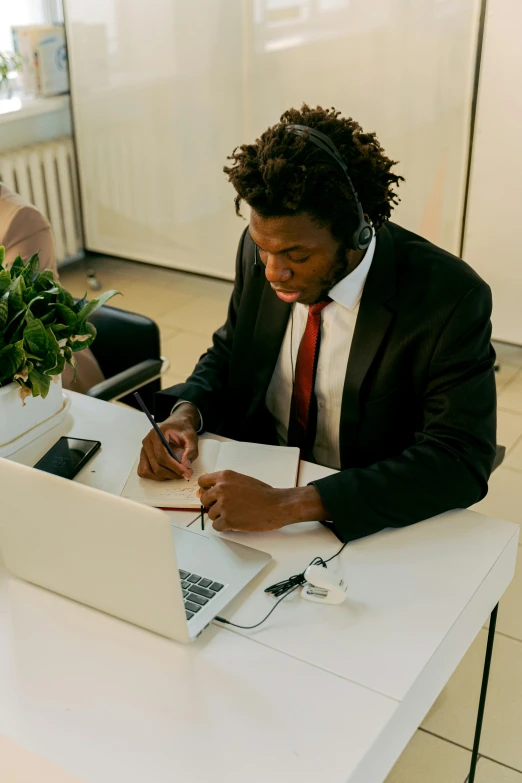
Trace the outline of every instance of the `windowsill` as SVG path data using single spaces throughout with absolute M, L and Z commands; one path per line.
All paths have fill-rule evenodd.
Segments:
M 10 99 L 0 98 L 0 123 L 11 122 L 21 120 L 30 117 L 70 108 L 70 94 L 64 94 L 55 96 L 43 98 L 34 98 L 14 97 Z

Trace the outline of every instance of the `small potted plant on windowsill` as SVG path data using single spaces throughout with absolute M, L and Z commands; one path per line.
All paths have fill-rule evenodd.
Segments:
M 25 262 L 18 256 L 10 270 L 3 268 L 4 248 L 0 246 L 0 449 L 55 415 L 62 409 L 64 402 L 61 387 L 61 374 L 66 363 L 75 368 L 75 354 L 92 344 L 97 331 L 87 318 L 119 291 L 111 290 L 89 301 L 85 297 L 77 302 L 54 278 L 53 272 L 49 268 L 40 273 L 38 253 Z
M 23 67 L 23 60 L 20 55 L 12 52 L 0 52 L 0 99 L 4 96 L 9 100 L 12 96 L 12 90 L 9 79 L 10 79 L 10 73 L 22 72 Z

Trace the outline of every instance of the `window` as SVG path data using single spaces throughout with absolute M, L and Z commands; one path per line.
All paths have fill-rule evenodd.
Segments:
M 11 32 L 11 27 L 17 25 L 41 24 L 63 22 L 63 10 L 61 0 L 6 0 L 2 0 L 2 11 L 0 17 L 0 51 L 13 51 L 13 42 Z

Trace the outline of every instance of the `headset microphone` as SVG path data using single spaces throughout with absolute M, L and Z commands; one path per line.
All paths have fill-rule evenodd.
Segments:
M 258 249 L 256 245 L 255 252 L 255 258 L 254 262 L 251 267 L 251 274 L 253 278 L 259 278 L 261 275 L 262 267 L 258 259 Z
M 262 265 L 259 262 L 259 250 L 256 244 L 255 256 L 254 257 L 254 262 L 250 268 L 250 274 L 254 277 L 261 277 L 261 273 L 263 269 Z

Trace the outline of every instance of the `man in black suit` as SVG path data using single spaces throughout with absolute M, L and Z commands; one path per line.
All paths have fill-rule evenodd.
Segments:
M 236 190 L 236 212 L 244 199 L 251 208 L 250 222 L 238 245 L 235 282 L 226 324 L 213 335 L 213 346 L 202 356 L 188 381 L 157 394 L 156 415 L 170 441 L 183 451 L 181 467 L 170 458 L 153 431 L 144 439 L 139 475 L 160 480 L 190 475 L 201 427 L 239 440 L 300 445 L 302 456 L 341 470 L 306 487 L 280 490 L 228 470 L 200 478 L 201 497 L 217 530 L 268 530 L 303 521 L 323 519 L 343 542 L 389 527 L 404 526 L 457 507 L 467 507 L 485 496 L 495 453 L 496 403 L 493 350 L 490 343 L 491 289 L 463 261 L 389 221 L 399 181 L 374 134 L 364 133 L 357 123 L 332 110 L 304 108 L 288 111 L 254 143 L 237 148 L 226 171 Z

